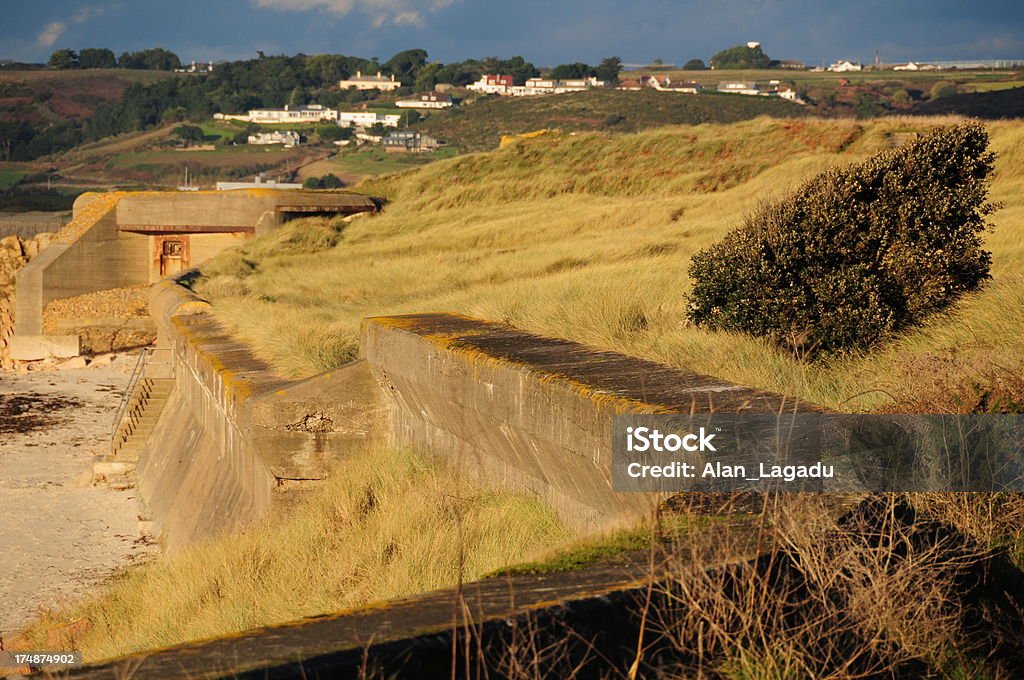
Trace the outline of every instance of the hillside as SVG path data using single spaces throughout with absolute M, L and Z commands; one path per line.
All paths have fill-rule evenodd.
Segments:
M 344 225 L 316 221 L 298 222 L 208 262 L 196 287 L 214 302 L 215 314 L 270 361 L 292 376 L 310 375 L 354 358 L 360 318 L 387 313 L 456 311 L 712 374 L 741 383 L 794 394 L 834 408 L 961 411 L 1022 407 L 1024 362 L 1019 333 L 1024 324 L 1024 235 L 1024 126 L 1008 122 L 989 125 L 998 157 L 991 197 L 1004 204 L 986 241 L 994 256 L 992 282 L 949 314 L 874 353 L 806 366 L 760 340 L 692 328 L 684 323 L 684 295 L 690 286 L 686 270 L 692 253 L 723 236 L 765 197 L 776 195 L 829 166 L 858 160 L 936 124 L 934 119 L 883 119 L 869 122 L 759 119 L 730 125 L 681 126 L 618 136 L 592 134 L 520 141 L 500 151 L 460 157 L 362 185 L 363 190 L 390 199 L 383 214 Z
M 148 84 L 171 77 L 181 77 L 171 72 L 148 70 L 106 69 L 57 71 L 49 70 L 15 71 L 0 70 L 0 120 L 24 120 L 30 122 L 52 121 L 57 122 L 90 116 L 100 103 L 120 102 L 126 89 L 133 83 Z
M 779 117 L 802 117 L 807 113 L 803 107 L 777 98 L 708 94 L 698 96 L 649 90 L 639 91 L 591 90 L 586 92 L 540 97 L 490 97 L 459 109 L 431 116 L 415 126 L 419 129 L 468 151 L 490 150 L 497 147 L 502 135 L 519 134 L 546 128 L 556 128 L 565 132 L 598 131 L 631 132 L 665 125 L 738 122 L 764 115 Z
M 913 108 L 913 113 L 921 115 L 945 115 L 954 114 L 985 119 L 1004 119 L 1024 117 L 1024 86 L 997 91 L 960 94 L 922 103 Z

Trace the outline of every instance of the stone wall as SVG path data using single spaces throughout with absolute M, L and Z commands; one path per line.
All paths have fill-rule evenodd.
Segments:
M 14 368 L 14 362 L 10 355 L 10 345 L 14 334 L 15 316 L 15 280 L 17 272 L 38 255 L 50 242 L 55 236 L 51 233 L 40 233 L 30 238 L 23 238 L 17 235 L 6 236 L 0 239 L 0 370 L 8 370 Z

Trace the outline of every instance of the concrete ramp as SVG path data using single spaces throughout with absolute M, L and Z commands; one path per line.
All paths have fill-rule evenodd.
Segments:
M 419 446 L 465 469 L 470 475 L 489 483 L 532 491 L 549 503 L 566 523 L 585 530 L 604 527 L 648 513 L 660 499 L 655 494 L 614 493 L 611 486 L 612 415 L 619 413 L 777 412 L 798 407 L 791 399 L 705 375 L 617 353 L 597 350 L 571 341 L 544 337 L 505 326 L 454 314 L 417 314 L 365 319 L 360 346 L 383 390 L 389 411 L 391 440 L 396 444 Z

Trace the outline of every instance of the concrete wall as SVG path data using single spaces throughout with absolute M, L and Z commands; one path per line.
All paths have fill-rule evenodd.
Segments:
M 311 212 L 340 212 L 344 214 L 375 210 L 375 204 L 367 197 L 354 194 L 301 191 L 287 191 L 264 189 L 248 189 L 231 191 L 169 192 L 143 192 L 125 195 L 118 203 L 117 219 L 122 228 L 153 226 L 180 227 L 253 228 L 267 212 L 279 212 L 286 208 L 296 207 Z
M 710 377 L 611 352 L 597 351 L 572 342 L 541 337 L 500 325 L 451 314 L 425 314 L 367 319 L 362 328 L 361 348 L 386 396 L 390 419 L 390 439 L 395 444 L 420 446 L 490 483 L 531 490 L 552 506 L 566 522 L 584 529 L 604 527 L 649 512 L 660 499 L 654 494 L 616 493 L 611 490 L 611 417 L 617 413 L 679 413 L 747 410 L 774 413 L 785 403 L 784 398 Z
M 296 494 L 327 475 L 331 465 L 378 434 L 381 410 L 376 385 L 364 361 L 307 380 L 290 383 L 276 375 L 243 344 L 233 338 L 205 312 L 209 306 L 185 288 L 163 280 L 152 288 L 150 312 L 158 327 L 158 346 L 171 348 L 175 386 L 137 467 L 138 488 L 159 536 L 169 551 L 241 527 L 293 502 Z
M 348 193 L 256 189 L 212 192 L 156 192 L 85 194 L 75 201 L 72 221 L 41 255 L 17 273 L 14 336 L 10 341 L 9 356 L 20 360 L 34 360 L 54 356 L 75 356 L 82 350 L 76 335 L 46 336 L 43 330 L 43 314 L 46 304 L 55 299 L 66 298 L 107 289 L 151 283 L 163 277 L 157 245 L 160 238 L 178 233 L 187 244 L 187 267 L 197 265 L 254 234 L 267 232 L 280 225 L 284 215 L 325 214 L 353 214 L 376 210 L 376 203 L 368 197 Z

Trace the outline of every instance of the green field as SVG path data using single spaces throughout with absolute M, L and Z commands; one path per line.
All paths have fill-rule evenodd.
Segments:
M 28 172 L 22 169 L 8 168 L 0 168 L 0 190 L 6 190 L 22 179 Z

